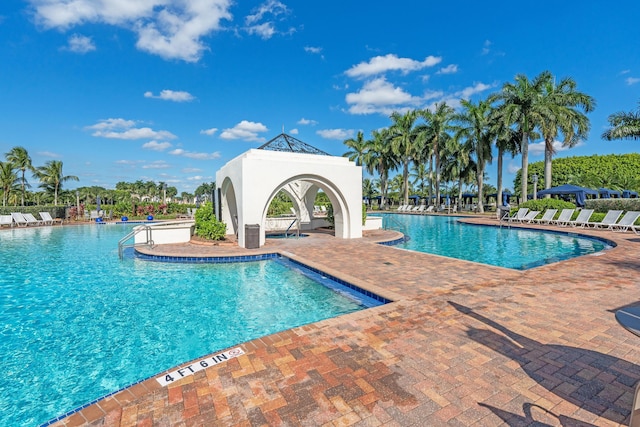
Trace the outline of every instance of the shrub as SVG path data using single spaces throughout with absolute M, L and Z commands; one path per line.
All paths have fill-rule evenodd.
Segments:
M 335 223 L 334 213 L 332 204 L 330 203 L 329 202 L 326 206 L 327 210 L 327 221 L 330 223 L 331 227 L 334 227 Z
M 367 214 L 367 206 L 364 202 L 362 205 L 362 225 L 364 226 L 366 222 Z
M 218 221 L 213 212 L 213 207 L 211 202 L 207 202 L 198 209 L 196 210 L 195 217 L 195 234 L 200 237 L 210 240 L 224 240 L 226 235 L 226 225 L 224 222 Z
M 548 209 L 558 209 L 559 211 L 563 209 L 574 209 L 576 208 L 575 204 L 561 200 L 552 198 L 541 198 L 543 199 L 531 200 L 526 202 L 519 205 L 518 208 L 511 208 L 511 215 L 520 208 L 528 208 L 529 210 L 542 212 Z

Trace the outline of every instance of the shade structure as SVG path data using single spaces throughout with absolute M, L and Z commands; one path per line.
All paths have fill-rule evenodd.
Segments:
M 591 195 L 598 196 L 598 191 L 591 189 L 577 186 L 569 184 L 565 184 L 557 187 L 553 187 L 538 192 L 537 195 L 541 196 L 549 194 L 550 195 L 571 195 L 575 196 L 576 200 L 576 205 L 579 207 L 584 207 L 585 202 L 587 195 Z
M 412 195 L 408 198 L 412 200 L 414 204 L 418 204 L 418 203 L 421 198 L 421 196 L 417 195 Z
M 638 198 L 638 194 L 636 191 L 628 190 L 623 190 L 622 195 L 623 198 Z
M 600 198 L 620 198 L 622 194 L 618 191 L 605 188 L 599 188 L 598 191 Z

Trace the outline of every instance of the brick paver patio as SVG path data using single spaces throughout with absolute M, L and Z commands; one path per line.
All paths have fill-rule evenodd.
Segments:
M 278 252 L 394 300 L 389 304 L 290 330 L 238 345 L 246 353 L 162 388 L 153 378 L 105 399 L 55 424 L 63 426 L 447 426 L 551 425 L 556 426 L 614 426 L 628 424 L 635 383 L 640 379 L 640 339 L 618 326 L 613 313 L 619 308 L 640 303 L 640 235 L 599 230 L 572 229 L 568 231 L 607 237 L 618 244 L 611 250 L 521 272 L 377 245 L 374 241 L 394 237 L 381 230 L 358 240 L 342 240 L 316 233 L 308 239 L 272 241 L 259 250 L 187 244 L 155 247 L 147 253 L 216 256 L 222 253 Z M 497 224 L 496 220 L 472 218 L 468 221 Z

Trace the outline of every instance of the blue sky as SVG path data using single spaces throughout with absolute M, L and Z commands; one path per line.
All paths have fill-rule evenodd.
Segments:
M 161 181 L 191 193 L 200 183 L 213 181 L 217 170 L 234 157 L 285 132 L 336 156 L 345 153 L 344 139 L 390 125 L 391 111 L 427 107 L 444 100 L 456 107 L 461 98 L 484 98 L 520 73 L 532 78 L 546 69 L 558 77 L 574 77 L 580 90 L 596 98 L 597 108 L 590 116 L 592 127 L 589 138 L 571 150 L 559 151 L 558 156 L 638 152 L 636 141 L 605 142 L 600 137 L 612 112 L 636 110 L 640 96 L 639 4 L 633 1 L 537 2 L 462 1 L 454 2 L 308 1 L 146 0 L 3 0 L 0 9 L 0 154 L 16 146 L 25 146 L 37 167 L 52 159 L 63 161 L 65 174 L 78 176 L 81 181 L 67 183 L 67 188 L 97 185 L 112 189 L 118 181 Z M 521 159 L 506 160 L 506 186 L 510 188 Z M 541 144 L 530 145 L 530 162 L 542 160 Z M 496 184 L 496 162 L 487 167 L 490 183 Z

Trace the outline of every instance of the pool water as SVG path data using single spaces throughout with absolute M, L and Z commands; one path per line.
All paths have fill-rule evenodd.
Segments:
M 405 232 L 411 238 L 397 247 L 508 268 L 523 270 L 583 255 L 595 253 L 612 247 L 602 240 L 563 233 L 522 229 L 506 226 L 500 227 L 466 224 L 459 222 L 457 217 L 434 215 L 414 215 L 380 214 L 383 218 L 383 226 Z
M 380 303 L 348 298 L 312 280 L 313 273 L 299 274 L 302 267 L 290 268 L 283 261 L 263 261 L 223 264 L 184 264 L 147 262 L 131 257 L 122 261 L 118 258 L 117 241 L 131 230 L 131 225 L 93 225 L 72 227 L 43 227 L 0 232 L 0 364 L 3 376 L 0 386 L 0 426 L 25 426 L 41 424 L 95 399 L 182 363 L 245 341 L 304 324 L 359 310 Z

